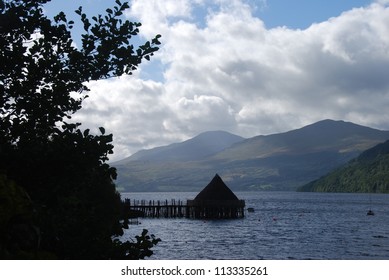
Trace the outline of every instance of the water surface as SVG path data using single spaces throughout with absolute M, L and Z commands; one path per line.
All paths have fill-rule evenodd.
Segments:
M 245 212 L 245 218 L 234 220 L 219 220 L 213 221 L 178 218 L 163 219 L 144 218 L 140 219 L 141 224 L 131 226 L 125 233 L 125 238 L 140 234 L 144 227 L 163 240 L 154 248 L 154 254 L 150 259 L 267 259 L 271 260 L 290 259 L 389 259 L 389 194 L 343 194 L 321 193 L 273 192 L 236 192 L 237 197 L 246 200 L 246 208 L 253 207 L 256 211 L 252 213 Z M 122 193 L 123 198 L 154 200 L 177 199 L 193 199 L 197 193 L 181 193 Z M 370 207 L 375 213 L 374 217 L 365 215 Z

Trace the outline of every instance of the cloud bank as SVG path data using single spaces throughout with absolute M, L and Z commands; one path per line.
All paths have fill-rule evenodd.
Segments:
M 127 16 L 143 23 L 141 30 L 143 38 L 151 38 L 158 33 L 162 35 L 162 49 L 148 62 L 144 62 L 135 75 L 90 83 L 91 91 L 83 109 L 73 118 L 89 128 L 104 126 L 107 131 L 114 134 L 115 155 L 112 160 L 121 159 L 143 148 L 149 148 L 184 140 L 205 131 L 214 130 L 225 130 L 245 137 L 281 132 L 296 128 L 327 118 L 345 120 L 382 129 L 389 129 L 389 14 L 388 1 L 380 0 L 366 7 L 353 9 L 327 21 L 315 24 L 303 30 L 282 27 L 267 29 L 263 21 L 253 15 L 253 6 L 247 1 L 236 0 L 232 1 L 182 0 L 133 0 Z

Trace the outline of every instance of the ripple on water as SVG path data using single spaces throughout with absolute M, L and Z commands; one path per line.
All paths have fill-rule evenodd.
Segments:
M 389 195 L 375 195 L 374 200 L 377 204 L 369 205 L 369 195 L 359 194 L 332 194 L 276 192 L 237 193 L 238 197 L 246 200 L 246 205 L 255 209 L 254 213 L 246 213 L 245 219 L 221 221 L 209 221 L 182 219 L 141 219 L 142 225 L 131 225 L 123 238 L 129 238 L 141 233 L 144 227 L 163 240 L 155 247 L 152 259 L 389 259 Z M 191 198 L 196 194 L 166 193 L 162 197 L 169 196 L 176 199 Z M 366 211 L 371 205 L 374 209 L 375 217 L 366 216 Z M 147 199 L 158 199 L 162 194 L 148 194 Z

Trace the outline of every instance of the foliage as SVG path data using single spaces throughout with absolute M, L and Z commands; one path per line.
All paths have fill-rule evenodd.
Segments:
M 100 128 L 100 135 L 92 135 L 88 129 L 82 132 L 79 128 L 80 124 L 66 123 L 73 113 L 79 110 L 88 90 L 86 82 L 128 74 L 137 69 L 143 58 L 149 59 L 158 48 L 160 35 L 136 49 L 130 43 L 130 39 L 139 33 L 140 23 L 125 21 L 120 17 L 129 4 L 116 1 L 116 7 L 106 10 L 106 14 L 88 19 L 80 7 L 76 12 L 81 19 L 85 32 L 82 36 L 82 46 L 79 50 L 74 46 L 71 34 L 74 22 L 68 21 L 65 14 L 61 12 L 52 21 L 43 14 L 43 5 L 50 0 L 14 1 L 0 0 L 0 112 L 0 142 L 1 204 L 8 209 L 1 217 L 2 228 L 0 258 L 42 258 L 43 255 L 51 258 L 76 259 L 140 258 L 151 254 L 151 245 L 138 255 L 118 254 L 121 243 L 112 240 L 112 236 L 122 234 L 127 224 L 120 197 L 112 181 L 116 178 L 116 170 L 106 163 L 109 154 L 113 153 L 112 135 L 106 135 L 104 128 Z M 21 217 L 35 232 L 38 244 L 25 246 L 16 250 L 8 239 L 14 217 Z
M 135 259 L 143 259 L 146 257 L 150 257 L 153 252 L 149 249 L 158 243 L 162 239 L 157 238 L 153 235 L 148 236 L 148 230 L 144 229 L 143 230 L 140 236 L 136 236 L 136 242 L 132 242 L 128 241 L 122 242 L 115 238 L 114 242 L 117 246 L 117 250 L 114 251 L 119 254 L 113 256 L 114 260 L 116 257 L 120 259 L 124 254 L 128 259 L 132 259 L 136 257 Z
M 384 193 L 389 193 L 389 140 L 385 142 L 365 151 L 359 156 L 344 166 L 333 171 L 319 179 L 302 186 L 299 190 L 304 191 L 331 192 L 362 192 L 367 193 L 371 192 Z
M 25 190 L 19 186 L 13 181 L 8 179 L 4 174 L 0 174 L 0 255 L 5 258 L 32 258 L 34 255 L 39 253 L 39 229 L 33 224 L 32 217 L 32 211 L 33 209 L 32 202 Z

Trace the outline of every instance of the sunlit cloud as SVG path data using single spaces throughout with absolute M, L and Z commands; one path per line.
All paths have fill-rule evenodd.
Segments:
M 267 29 L 263 21 L 251 13 L 256 7 L 249 1 L 213 1 L 213 6 L 207 6 L 209 1 L 156 1 L 133 0 L 128 16 L 142 22 L 141 32 L 144 38 L 151 38 L 158 33 L 162 35 L 162 47 L 149 63 L 143 64 L 134 76 L 96 82 L 91 85 L 92 93 L 77 117 L 89 127 L 97 127 L 103 124 L 115 137 L 115 159 L 120 159 L 142 148 L 148 148 L 186 139 L 208 130 L 225 130 L 245 137 L 280 132 L 299 127 L 326 118 L 341 119 L 388 130 L 389 80 L 386 73 L 389 68 L 389 9 L 386 1 L 377 1 L 369 6 L 350 10 L 325 22 L 314 24 L 302 31 L 283 27 Z M 161 71 L 158 81 L 146 74 L 153 66 Z M 266 7 L 266 1 L 262 1 L 261 7 Z M 199 9 L 204 14 L 199 19 Z

